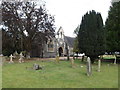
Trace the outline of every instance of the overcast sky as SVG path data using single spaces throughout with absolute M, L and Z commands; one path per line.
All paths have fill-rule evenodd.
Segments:
M 75 36 L 73 34 L 73 32 L 78 25 L 79 23 L 80 25 L 82 17 L 87 11 L 94 10 L 97 12 L 100 12 L 103 18 L 104 23 L 105 22 L 107 15 L 108 17 L 108 12 L 109 8 L 111 5 L 111 0 L 44 0 L 46 3 L 46 7 L 50 14 L 55 15 L 55 24 L 57 28 L 56 31 L 58 30 L 60 26 L 62 26 L 66 36 L 71 36 L 71 37 Z
M 76 28 L 81 22 L 82 17 L 85 13 L 86 14 L 87 11 L 94 10 L 97 12 L 100 12 L 103 18 L 104 24 L 108 15 L 109 8 L 111 5 L 111 0 L 42 0 L 46 2 L 46 7 L 49 13 L 55 16 L 55 21 L 56 31 L 58 31 L 59 27 L 62 26 L 66 36 L 69 36 L 74 37 L 75 35 L 73 33 Z M 34 0 L 37 1 L 39 2 L 40 5 L 40 1 L 38 0 Z

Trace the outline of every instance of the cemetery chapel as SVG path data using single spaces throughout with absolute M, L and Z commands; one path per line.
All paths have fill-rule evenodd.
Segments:
M 37 47 L 33 49 L 31 53 L 32 57 L 39 57 L 40 56 L 41 58 L 40 54 L 41 55 L 43 56 L 42 57 L 47 57 L 50 58 L 58 56 L 62 57 L 65 56 L 69 55 L 69 56 L 73 55 L 73 50 L 74 38 L 73 37 L 69 37 L 64 35 L 64 32 L 62 27 L 60 27 L 57 32 L 55 37 L 53 37 L 47 41 L 44 45 L 44 47 L 42 51 L 42 54 L 39 52 L 39 46 L 37 49 Z

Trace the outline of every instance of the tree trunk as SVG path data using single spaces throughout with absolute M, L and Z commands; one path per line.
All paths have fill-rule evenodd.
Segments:
M 92 65 L 93 64 L 96 58 L 95 56 L 90 56 L 91 60 Z
M 82 63 L 84 60 L 84 56 L 82 56 Z
M 69 58 L 69 55 L 67 55 L 67 60 L 71 60 Z

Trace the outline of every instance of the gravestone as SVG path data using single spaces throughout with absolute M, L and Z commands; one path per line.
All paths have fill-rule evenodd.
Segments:
M 75 65 L 74 64 L 74 59 L 71 59 L 71 64 L 73 69 Z
M 100 70 L 101 66 L 101 60 L 99 58 L 98 63 L 98 72 L 102 71 Z
M 114 64 L 116 64 L 116 56 L 114 56 L 115 60 L 114 59 Z
M 13 60 L 14 55 L 13 57 L 12 53 L 9 57 L 10 57 L 10 59 L 9 63 L 14 63 Z
M 20 56 L 19 63 L 20 63 L 24 62 L 23 57 L 24 57 L 21 51 Z
M 43 68 L 39 65 L 35 63 L 33 66 L 33 69 L 36 70 L 42 69 Z
M 56 56 L 56 62 L 59 63 L 60 59 L 59 61 L 59 56 Z
M 87 59 L 87 76 L 91 76 L 92 72 L 91 61 L 89 56 Z
M 27 53 L 26 58 L 29 59 L 30 59 L 30 53 Z

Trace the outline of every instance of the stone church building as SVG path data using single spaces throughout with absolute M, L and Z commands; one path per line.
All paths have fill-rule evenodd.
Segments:
M 70 37 L 64 35 L 64 31 L 62 27 L 60 27 L 56 34 L 56 36 L 50 40 L 48 40 L 47 44 L 45 46 L 43 54 L 43 57 L 51 57 L 60 56 L 61 57 L 69 55 L 69 56 L 73 55 L 73 50 L 74 38 Z
M 39 44 L 37 43 L 39 42 L 35 42 L 34 45 L 36 46 L 33 46 L 31 53 L 31 55 L 29 56 L 34 57 L 45 57 L 43 58 L 50 57 L 48 58 L 52 57 L 50 58 L 54 57 L 59 56 L 61 57 L 69 55 L 69 56 L 72 55 L 73 55 L 73 50 L 74 38 L 70 37 L 64 35 L 64 31 L 62 27 L 60 27 L 57 32 L 55 36 L 56 37 L 50 38 L 52 39 L 46 40 L 48 41 L 43 43 L 45 43 L 42 49 L 42 52 L 40 48 L 41 48 Z

